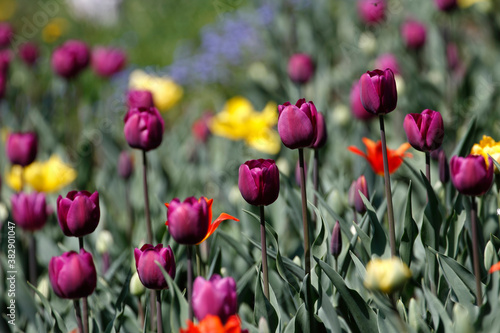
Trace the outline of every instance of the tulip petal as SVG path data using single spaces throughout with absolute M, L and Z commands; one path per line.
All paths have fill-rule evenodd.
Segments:
M 219 227 L 220 223 L 226 220 L 233 220 L 238 222 L 240 220 L 228 214 L 224 213 L 222 213 L 209 227 L 208 233 L 207 234 L 198 244 L 202 243 L 204 241 L 213 234 L 218 227 Z

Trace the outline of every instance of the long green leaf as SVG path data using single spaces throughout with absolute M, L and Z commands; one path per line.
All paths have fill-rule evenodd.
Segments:
M 471 304 L 475 301 L 475 295 L 477 295 L 477 291 L 475 283 L 475 279 L 474 275 L 458 262 L 451 258 L 439 253 L 437 255 L 438 261 L 445 277 L 450 287 L 455 293 L 462 305 Z
M 418 235 L 418 228 L 413 218 L 412 213 L 412 201 L 411 203 L 412 195 L 412 184 L 411 180 L 408 187 L 408 191 L 406 205 L 404 221 L 404 228 L 403 233 L 400 244 L 399 250 L 400 256 L 403 262 L 410 266 L 412 258 L 413 245 Z

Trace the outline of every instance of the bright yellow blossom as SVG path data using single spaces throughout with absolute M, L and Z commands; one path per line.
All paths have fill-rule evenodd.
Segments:
M 141 70 L 136 70 L 131 73 L 129 80 L 129 86 L 131 89 L 148 90 L 152 93 L 155 106 L 161 111 L 165 111 L 173 107 L 183 96 L 183 91 L 182 87 L 178 85 L 170 78 L 150 75 Z
M 0 1 L 0 21 L 6 21 L 11 18 L 15 11 L 17 5 L 15 0 L 4 0 Z
M 366 265 L 366 274 L 364 283 L 365 287 L 373 291 L 380 291 L 387 294 L 390 294 L 395 291 L 400 290 L 412 275 L 410 270 L 404 262 L 402 262 L 400 258 L 394 257 L 387 259 L 378 259 L 380 258 L 373 259 Z
M 76 171 L 67 165 L 57 155 L 53 155 L 46 161 L 42 162 L 36 161 L 29 165 L 24 170 L 24 182 L 38 192 L 53 192 L 58 190 L 69 184 L 75 180 L 77 175 Z M 14 165 L 6 175 L 6 181 L 9 186 L 17 191 L 21 190 L 21 179 L 22 167 L 18 165 Z
M 277 123 L 278 119 L 277 104 L 269 101 L 262 112 L 255 111 L 250 101 L 245 98 L 240 96 L 236 96 L 227 101 L 222 111 L 215 115 L 212 119 L 210 125 L 210 129 L 213 134 L 235 140 L 243 140 L 251 147 L 255 149 L 266 153 L 273 154 L 278 153 L 281 147 L 281 142 L 278 132 L 273 128 Z
M 69 23 L 65 18 L 57 17 L 51 20 L 42 30 L 42 39 L 47 43 L 52 43 L 58 40 L 68 29 Z
M 488 155 L 498 162 L 500 162 L 500 142 L 496 142 L 493 138 L 489 137 L 490 136 L 483 135 L 483 139 L 478 144 L 474 144 L 471 150 L 471 155 L 482 155 L 485 159 L 487 168 L 489 166 L 489 162 Z M 495 173 L 499 173 L 500 171 L 495 167 Z

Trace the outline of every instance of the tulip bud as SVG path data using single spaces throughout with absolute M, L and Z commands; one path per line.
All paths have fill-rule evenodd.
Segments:
M 97 228 L 100 219 L 99 196 L 97 191 L 92 194 L 87 191 L 70 191 L 64 199 L 60 194 L 57 200 L 57 213 L 59 224 L 65 236 L 81 237 L 91 233 Z
M 289 60 L 288 65 L 288 75 L 291 80 L 296 83 L 301 84 L 307 83 L 310 79 L 314 73 L 314 65 L 312 60 L 310 56 L 306 54 L 293 54 Z
M 200 321 L 208 315 L 214 315 L 219 317 L 224 324 L 230 316 L 236 314 L 237 310 L 237 302 L 236 281 L 231 277 L 222 278 L 218 275 L 213 275 L 209 281 L 200 276 L 195 279 L 193 286 L 192 306 L 194 314 L 199 321 Z
M 303 148 L 311 146 L 315 142 L 317 133 L 317 112 L 316 108 L 312 102 L 305 103 L 305 99 L 299 99 L 295 105 L 291 105 L 288 101 L 278 107 L 279 114 L 278 123 L 278 131 L 283 144 L 290 149 Z
M 458 47 L 455 43 L 448 43 L 446 46 L 446 58 L 448 66 L 448 68 L 452 70 L 452 71 L 457 70 L 460 66 L 460 59 Z
M 413 49 L 419 49 L 424 46 L 426 39 L 426 34 L 427 34 L 425 25 L 420 22 L 413 20 L 408 20 L 402 25 L 401 30 L 402 37 L 405 44 L 408 48 Z
M 100 230 L 96 243 L 96 249 L 98 253 L 103 254 L 108 252 L 109 250 L 113 245 L 113 237 L 111 233 L 107 230 L 102 230 L 101 232 Z
M 25 43 L 20 45 L 19 48 L 19 56 L 25 64 L 29 66 L 33 66 L 37 60 L 39 56 L 39 51 L 38 47 L 35 43 L 31 42 L 27 42 Z
M 333 229 L 330 247 L 330 251 L 332 255 L 333 256 L 337 259 L 340 254 L 342 250 L 342 241 L 340 225 L 339 221 L 337 221 Z
M 13 219 L 16 224 L 25 230 L 32 231 L 39 230 L 45 225 L 48 216 L 52 213 L 50 208 L 46 203 L 45 194 L 35 192 L 28 194 L 21 192 L 16 194 L 13 194 L 11 198 L 12 212 Z
M 122 151 L 119 156 L 118 165 L 118 173 L 120 177 L 126 180 L 129 179 L 133 171 L 134 167 L 134 158 L 132 154 L 126 151 Z
M 268 205 L 274 202 L 278 198 L 280 185 L 279 182 L 279 172 L 274 160 L 270 159 L 259 159 L 257 160 L 250 160 L 241 165 L 239 169 L 238 187 L 244 199 L 249 203 L 256 206 L 263 205 Z
M 440 150 L 438 158 L 439 173 L 439 177 L 442 184 L 446 184 L 449 181 L 450 177 L 449 165 L 447 159 L 445 152 L 442 150 Z
M 20 165 L 24 167 L 30 164 L 35 160 L 37 153 L 37 137 L 36 133 L 32 132 L 27 132 L 23 133 L 19 132 L 9 134 L 6 145 L 6 152 L 9 159 L 12 164 Z
M 485 194 L 490 188 L 492 186 L 494 170 L 494 165 L 492 159 L 488 156 L 488 163 L 482 155 L 469 155 L 466 157 L 453 156 L 450 161 L 450 173 L 453 184 L 459 192 L 466 195 L 477 196 Z
M 370 25 L 383 21 L 385 18 L 386 3 L 385 0 L 358 0 L 357 7 L 359 16 L 364 23 Z
M 51 64 L 54 71 L 60 76 L 67 79 L 74 77 L 87 67 L 90 59 L 90 51 L 85 43 L 77 40 L 70 40 L 62 45 L 53 52 L 51 60 Z
M 370 198 L 369 197 L 368 189 L 365 176 L 361 175 L 358 179 L 353 181 L 349 189 L 348 198 L 349 206 L 353 207 L 359 214 L 365 214 L 366 208 L 361 196 L 359 193 L 360 191 L 366 198 Z
M 327 130 L 326 125 L 323 114 L 319 112 L 317 113 L 316 122 L 316 127 L 317 129 L 316 138 L 314 142 L 311 146 L 311 148 L 316 149 L 318 149 L 324 146 L 327 140 Z
M 58 257 L 52 257 L 49 263 L 49 278 L 53 289 L 57 296 L 67 299 L 76 299 L 89 296 L 95 289 L 97 281 L 97 276 L 95 267 L 92 256 L 82 248 L 79 253 L 73 251 L 67 252 Z
M 167 215 L 168 225 L 168 231 L 177 243 L 188 245 L 193 245 L 201 242 L 207 233 L 209 225 L 208 204 L 206 200 L 198 200 L 194 197 L 190 197 L 181 202 L 176 198 L 169 203 Z
M 122 50 L 113 48 L 100 47 L 96 47 L 92 53 L 92 59 L 91 64 L 92 68 L 97 75 L 106 78 L 111 76 L 118 72 L 125 66 L 126 60 L 126 55 Z
M 366 288 L 375 291 L 379 291 L 387 294 L 391 294 L 396 291 L 400 290 L 411 277 L 412 275 L 410 270 L 404 262 L 399 257 L 393 257 L 388 259 L 373 259 L 366 265 L 366 274 L 364 284 Z
M 129 110 L 126 115 L 124 120 L 125 122 L 124 130 L 125 138 L 130 147 L 140 149 L 147 151 L 157 148 L 162 142 L 164 127 L 164 121 L 159 112 L 156 108 L 152 107 L 150 108 L 134 108 Z
M 395 76 L 396 75 L 400 74 L 399 64 L 394 54 L 388 53 L 386 53 L 381 55 L 375 60 L 374 65 L 375 63 L 375 68 L 381 68 L 385 69 L 387 68 L 391 69 Z
M 145 290 L 145 288 L 140 280 L 137 270 L 132 276 L 130 282 L 130 293 L 135 296 L 139 296 L 143 294 Z
M 0 48 L 5 48 L 9 47 L 10 44 L 14 35 L 11 25 L 5 22 L 0 22 Z
M 365 121 L 367 121 L 375 117 L 376 117 L 376 115 L 366 110 L 363 106 L 361 101 L 360 92 L 360 86 L 359 81 L 356 81 L 353 85 L 351 89 L 350 96 L 350 104 L 353 115 L 358 119 Z
M 397 96 L 396 85 L 393 72 L 389 69 L 382 70 L 376 69 L 377 70 L 367 72 L 361 76 L 359 81 L 360 85 L 360 95 L 362 104 L 365 109 L 370 112 L 377 115 L 386 114 L 394 110 L 397 104 Z
M 199 142 L 206 143 L 211 133 L 210 129 L 209 124 L 213 117 L 213 113 L 211 112 L 205 112 L 199 119 L 194 122 L 191 128 L 191 131 L 193 135 Z
M 170 246 L 164 248 L 162 244 L 159 244 L 155 247 L 149 244 L 144 244 L 141 249 L 135 248 L 134 253 L 136 264 L 137 272 L 142 283 L 146 288 L 151 289 L 160 290 L 168 288 L 168 284 L 160 268 L 157 264 L 157 261 L 170 276 L 172 279 L 175 277 L 176 267 L 174 256 Z
M 428 109 L 426 109 L 421 113 L 411 113 L 406 115 L 403 125 L 408 141 L 412 147 L 420 151 L 429 152 L 440 147 L 443 141 L 444 135 L 444 129 L 442 116 L 439 112 Z
M 149 108 L 154 107 L 153 96 L 150 90 L 129 90 L 127 94 L 127 105 L 129 110 L 135 108 Z
M 457 0 L 435 0 L 435 3 L 439 10 L 444 11 L 450 11 L 456 8 L 457 6 Z

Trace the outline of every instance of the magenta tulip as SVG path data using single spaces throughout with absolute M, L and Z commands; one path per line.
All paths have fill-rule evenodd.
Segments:
M 317 112 L 316 108 L 312 102 L 305 103 L 305 99 L 299 99 L 295 105 L 292 105 L 288 102 L 278 106 L 279 115 L 278 122 L 278 131 L 282 141 L 285 146 L 291 149 L 310 147 L 315 142 L 317 134 Z
M 361 101 L 360 92 L 360 85 L 358 80 L 353 85 L 351 89 L 350 96 L 350 103 L 352 114 L 358 119 L 363 121 L 367 121 L 373 119 L 376 115 L 366 110 L 363 106 Z
M 435 0 L 435 3 L 439 10 L 444 11 L 450 11 L 456 8 L 457 8 L 457 0 Z
M 148 108 L 144 108 L 134 108 L 129 110 L 126 115 L 124 120 L 125 122 L 124 130 L 125 138 L 130 147 L 140 149 L 147 151 L 157 148 L 162 142 L 164 127 L 164 121 L 158 110 L 154 107 Z
M 316 134 L 316 138 L 314 142 L 311 146 L 311 148 L 318 149 L 322 147 L 326 144 L 327 138 L 327 130 L 326 125 L 323 114 L 319 112 L 317 113 L 316 122 L 316 126 L 317 130 Z
M 391 69 L 394 74 L 395 75 L 400 74 L 400 70 L 398 61 L 395 55 L 390 53 L 386 53 L 381 55 L 375 60 L 375 68 L 380 68 L 384 69 L 388 68 Z
M 119 156 L 118 165 L 118 174 L 121 178 L 126 179 L 124 180 L 129 179 L 133 171 L 134 165 L 134 159 L 132 154 L 126 151 L 122 151 Z
M 92 256 L 82 248 L 79 253 L 73 251 L 67 252 L 58 257 L 52 257 L 49 263 L 49 279 L 55 293 L 59 297 L 67 299 L 76 299 L 86 297 L 93 293 L 96 287 L 97 281 L 97 276 L 95 267 Z
M 330 253 L 337 259 L 340 254 L 342 250 L 342 243 L 341 230 L 339 221 L 336 221 L 336 222 L 333 229 L 331 241 L 330 246 Z
M 291 80 L 296 83 L 303 84 L 308 82 L 314 73 L 314 64 L 310 56 L 306 54 L 301 53 L 299 54 L 295 54 L 290 57 L 288 64 L 288 75 Z
M 176 242 L 181 244 L 192 245 L 196 244 L 202 241 L 207 234 L 210 222 L 209 211 L 209 206 L 206 200 L 199 200 L 194 197 L 190 197 L 181 202 L 176 198 L 169 203 L 167 215 L 168 225 L 168 231 Z
M 60 76 L 67 79 L 75 77 L 79 73 L 88 66 L 90 59 L 90 53 L 89 49 L 85 43 L 77 40 L 70 40 L 62 45 L 53 52 L 51 60 L 51 64 L 54 71 Z
M 12 215 L 14 222 L 24 230 L 33 231 L 41 229 L 46 223 L 48 217 L 52 212 L 52 211 L 46 202 L 46 198 L 44 193 L 37 193 L 35 192 L 28 194 L 21 192 L 11 196 Z
M 466 157 L 453 156 L 450 161 L 450 173 L 453 184 L 459 192 L 466 195 L 477 196 L 483 195 L 489 190 L 492 185 L 494 172 L 494 165 L 492 159 L 488 156 L 488 166 L 484 157 L 480 155 L 469 155 Z
M 193 286 L 192 308 L 195 316 L 200 321 L 208 315 L 213 315 L 219 317 L 222 322 L 225 323 L 229 317 L 237 313 L 237 302 L 236 281 L 231 277 L 222 278 L 218 275 L 213 275 L 209 281 L 200 276 L 195 279 Z
M 22 44 L 19 46 L 19 56 L 24 63 L 29 66 L 33 66 L 37 60 L 39 56 L 39 51 L 38 47 L 35 43 L 31 42 L 27 42 Z
M 168 284 L 164 276 L 162 271 L 158 265 L 159 264 L 172 279 L 175 277 L 176 269 L 176 265 L 172 249 L 168 246 L 164 248 L 162 244 L 159 244 L 155 247 L 149 244 L 144 244 L 141 249 L 135 248 L 134 253 L 137 271 L 140 280 L 145 287 L 151 289 L 160 290 L 168 288 Z
M 408 20 L 402 25 L 401 30 L 401 34 L 404 42 L 407 47 L 411 49 L 419 49 L 423 47 L 426 41 L 427 30 L 424 24 L 420 22 L 413 20 Z
M 359 16 L 364 23 L 370 25 L 378 23 L 384 20 L 385 18 L 386 4 L 386 0 L 358 0 L 357 5 L 358 12 Z
M 397 94 L 396 85 L 393 72 L 389 69 L 382 70 L 376 69 L 373 71 L 369 71 L 362 75 L 359 79 L 361 103 L 366 110 L 377 115 L 387 114 L 395 109 L 397 104 Z
M 92 194 L 87 191 L 70 191 L 64 199 L 60 194 L 57 200 L 57 213 L 59 224 L 65 236 L 81 237 L 88 234 L 92 233 L 98 225 L 100 217 L 99 194 L 97 191 Z
M 348 199 L 349 205 L 355 209 L 358 213 L 363 214 L 366 210 L 365 205 L 359 193 L 360 191 L 366 198 L 370 198 L 369 197 L 368 189 L 365 176 L 361 175 L 358 179 L 353 181 L 349 189 L 348 194 Z
M 249 160 L 240 166 L 239 171 L 238 186 L 243 197 L 250 204 L 258 206 L 261 205 L 268 205 L 274 202 L 278 198 L 280 185 L 279 182 L 279 172 L 274 160 L 270 159 L 259 159 L 257 160 Z
M 113 75 L 122 70 L 125 65 L 126 61 L 126 55 L 122 50 L 114 48 L 100 47 L 96 47 L 92 53 L 92 59 L 91 64 L 92 68 L 97 75 L 103 77 L 109 77 Z
M 0 22 L 0 48 L 5 48 L 9 47 L 14 35 L 12 28 L 10 24 L 5 22 Z
M 127 105 L 128 109 L 139 108 L 149 108 L 154 107 L 153 97 L 151 92 L 148 90 L 129 90 L 127 94 Z
M 444 129 L 442 116 L 439 112 L 428 109 L 426 109 L 421 113 L 411 113 L 406 115 L 403 125 L 408 141 L 412 146 L 414 148 L 420 151 L 429 152 L 440 147 L 443 141 L 444 135 Z
M 207 111 L 205 112 L 204 112 L 200 118 L 199 118 L 192 124 L 191 131 L 195 139 L 200 142 L 205 143 L 207 142 L 211 134 L 210 128 L 209 125 L 213 117 L 214 116 L 212 112 L 208 111 Z
M 444 150 L 440 150 L 438 156 L 439 177 L 442 184 L 446 184 L 449 180 L 450 176 L 449 166 L 447 158 L 445 153 Z
M 24 167 L 32 163 L 35 159 L 37 154 L 38 147 L 38 142 L 36 133 L 32 132 L 15 132 L 8 135 L 6 146 L 6 150 L 7 156 L 12 164 L 19 165 Z

